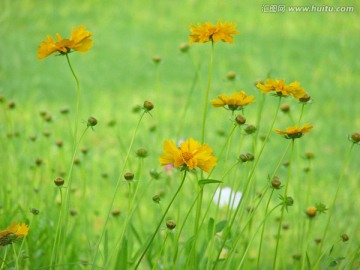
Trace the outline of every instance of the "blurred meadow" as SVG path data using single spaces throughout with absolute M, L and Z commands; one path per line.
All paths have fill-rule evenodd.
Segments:
M 288 210 L 286 223 L 290 225 L 280 249 L 279 269 L 314 269 L 319 250 L 310 239 L 306 262 L 302 258 L 296 261 L 296 254 L 302 253 L 304 236 L 300 232 L 306 221 L 304 194 L 311 178 L 310 204 L 323 203 L 330 209 L 342 171 L 343 181 L 334 207 L 324 248 L 333 260 L 321 261 L 319 268 L 357 269 L 360 265 L 360 228 L 359 219 L 360 165 L 359 145 L 355 146 L 345 170 L 343 166 L 351 144 L 348 136 L 360 130 L 360 103 L 358 86 L 360 82 L 360 1 L 288 0 L 281 3 L 287 6 L 328 5 L 354 6 L 354 12 L 304 12 L 264 13 L 261 7 L 266 4 L 278 4 L 278 0 L 176 1 L 136 0 L 132 1 L 101 0 L 76 1 L 0 0 L 0 179 L 0 230 L 4 230 L 14 221 L 32 224 L 24 244 L 14 244 L 18 252 L 15 257 L 11 248 L 0 248 L 0 269 L 51 269 L 50 265 L 61 202 L 59 190 L 52 181 L 60 176 L 64 177 L 66 186 L 73 150 L 74 115 L 76 104 L 76 85 L 64 56 L 51 56 L 37 61 L 37 48 L 47 35 L 69 37 L 72 27 L 83 25 L 93 34 L 94 47 L 86 54 L 71 53 L 69 57 L 81 84 L 79 135 L 84 131 L 89 116 L 95 117 L 99 124 L 87 131 L 78 148 L 72 173 L 69 226 L 66 237 L 55 250 L 63 252 L 55 257 L 58 264 L 52 269 L 88 269 L 96 265 L 96 269 L 133 269 L 142 249 L 179 184 L 179 171 L 165 172 L 159 162 L 164 140 L 185 140 L 191 137 L 200 141 L 205 92 L 209 67 L 211 44 L 192 44 L 187 52 L 182 52 L 179 46 L 189 42 L 190 24 L 222 21 L 235 23 L 240 34 L 235 36 L 235 44 L 219 42 L 215 45 L 214 62 L 209 99 L 243 90 L 249 95 L 254 95 L 256 102 L 245 109 L 247 123 L 256 124 L 263 94 L 255 86 L 257 81 L 272 78 L 284 79 L 288 82 L 299 81 L 313 101 L 306 105 L 301 122 L 313 124 L 315 129 L 296 142 L 293 169 L 289 192 L 294 194 L 294 206 Z M 178 263 L 172 266 L 172 244 L 159 236 L 153 244 L 147 262 L 143 261 L 139 269 L 213 269 L 207 258 L 193 264 L 187 260 L 193 224 L 189 221 L 180 238 Z M 263 190 L 284 152 L 288 142 L 272 131 L 254 175 L 253 195 Z M 216 156 L 221 152 L 232 124 L 226 111 L 208 105 L 205 139 Z M 242 269 L 272 269 L 278 211 L 267 219 L 268 234 L 264 238 L 261 268 L 256 264 L 258 248 L 251 245 Z M 169 215 L 173 219 L 182 220 L 196 196 L 196 182 L 189 179 Z M 205 185 L 202 210 L 207 229 L 213 216 L 216 224 L 232 215 L 229 209 L 222 215 L 213 207 L 205 214 L 206 206 L 212 202 L 217 185 Z M 260 136 L 264 136 L 271 126 L 278 100 L 270 96 L 264 96 L 261 121 L 257 127 Z M 127 153 L 140 115 L 133 107 L 142 104 L 146 99 L 154 103 L 154 109 L 142 119 L 127 161 Z M 114 189 L 122 175 L 125 160 L 125 170 L 134 172 L 136 181 L 134 189 L 128 188 L 128 182 L 123 180 L 111 206 Z M 228 184 L 225 177 L 223 186 L 231 186 L 242 192 L 244 188 L 241 176 L 250 172 L 250 166 L 243 166 Z M 308 239 L 322 236 L 329 212 L 318 216 Z M 135 193 L 135 208 L 128 231 L 123 228 L 128 212 L 129 192 Z M 220 179 L 233 162 L 219 161 L 211 179 Z M 274 128 L 284 129 L 292 124 L 289 117 L 280 110 Z M 301 105 L 294 99 L 283 99 L 289 106 L 294 118 L 299 119 Z M 315 153 L 310 174 L 303 171 L 307 164 L 303 157 L 305 152 Z M 237 269 L 236 256 L 226 265 L 218 264 L 216 269 Z M 211 257 L 209 252 L 198 239 L 198 257 Z M 240 145 L 228 150 L 228 160 L 237 160 Z M 145 148 L 149 154 L 145 159 L 136 158 L 138 148 Z M 242 146 L 245 152 L 251 151 L 252 142 L 245 137 Z M 351 238 L 347 243 L 335 244 L 345 232 Z M 283 165 L 276 173 L 286 180 L 287 168 Z M 237 129 L 232 138 L 232 144 L 241 138 L 242 131 Z M 158 206 L 151 198 L 157 193 L 164 197 Z M 256 225 L 246 227 L 247 236 L 254 235 Z M 107 220 L 110 206 L 120 212 Z M 119 236 L 124 230 L 127 242 L 118 243 Z M 235 71 L 236 79 L 228 80 L 227 74 Z M 100 238 L 100 255 L 94 255 Z M 29 212 L 33 207 L 39 210 L 38 216 Z M 258 206 L 262 212 L 265 208 L 265 200 Z M 256 198 L 252 197 L 246 203 L 255 204 Z M 9 110 L 9 102 L 14 102 L 15 107 Z M 154 57 L 160 57 L 160 62 L 154 63 Z M 161 175 L 159 180 L 151 172 Z M 60 113 L 68 108 L 69 114 Z M 254 224 L 261 223 L 260 217 Z M 165 231 L 165 224 L 159 234 Z

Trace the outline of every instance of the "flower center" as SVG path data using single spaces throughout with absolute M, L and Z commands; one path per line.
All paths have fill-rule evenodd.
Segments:
M 193 158 L 193 154 L 189 152 L 183 152 L 182 155 L 183 158 L 185 162 L 186 162 Z

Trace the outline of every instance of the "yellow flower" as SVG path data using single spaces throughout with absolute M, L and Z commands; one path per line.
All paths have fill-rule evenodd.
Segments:
M 163 148 L 164 155 L 160 156 L 159 160 L 162 165 L 166 165 L 173 164 L 175 168 L 183 166 L 184 169 L 194 170 L 197 167 L 206 172 L 209 173 L 212 167 L 216 166 L 216 159 L 212 153 L 212 149 L 206 144 L 202 145 L 198 142 L 191 138 L 190 139 L 180 144 L 180 147 L 176 147 L 175 143 L 172 141 L 164 141 Z
M 71 35 L 70 39 L 63 39 L 58 32 L 55 36 L 57 40 L 56 42 L 52 37 L 48 35 L 46 40 L 42 42 L 37 51 L 38 55 L 37 59 L 40 60 L 50 55 L 55 52 L 57 52 L 60 54 L 66 54 L 73 50 L 83 53 L 86 53 L 93 45 L 93 40 L 91 39 L 92 33 L 86 30 L 84 26 L 81 26 L 77 29 L 72 29 Z
M 13 222 L 12 225 L 5 230 L 4 231 L 0 231 L 0 248 L 7 245 L 11 244 L 16 241 L 16 240 L 24 237 L 28 235 L 29 227 L 25 224 L 21 224 L 17 222 Z
M 254 97 L 253 95 L 249 96 L 248 97 L 244 91 L 239 91 L 241 92 L 233 94 L 229 97 L 228 97 L 224 94 L 222 94 L 217 97 L 220 100 L 212 100 L 210 101 L 213 107 L 221 107 L 228 106 L 228 109 L 233 111 L 235 110 L 239 110 L 243 109 L 243 107 L 251 103 L 255 102 Z
M 234 42 L 233 34 L 240 34 L 236 29 L 235 31 L 236 24 L 229 22 L 222 23 L 220 18 L 215 26 L 209 22 L 202 24 L 198 23 L 198 26 L 191 25 L 190 28 L 191 33 L 189 36 L 190 40 L 190 44 L 195 43 L 205 43 L 211 41 L 215 43 L 219 41 L 227 42 L 233 44 Z
M 297 126 L 285 128 L 287 129 L 285 130 L 274 129 L 278 134 L 283 135 L 288 139 L 294 139 L 302 137 L 303 134 L 310 132 L 313 128 L 313 126 L 309 124 L 306 124 L 302 127 L 297 127 Z
M 300 83 L 295 81 L 289 84 L 285 84 L 284 80 L 273 79 L 270 79 L 266 80 L 265 84 L 259 83 L 255 86 L 259 89 L 264 93 L 268 93 L 273 91 L 279 96 L 292 96 L 298 100 L 303 97 L 307 95 L 307 94 L 304 89 L 300 87 Z

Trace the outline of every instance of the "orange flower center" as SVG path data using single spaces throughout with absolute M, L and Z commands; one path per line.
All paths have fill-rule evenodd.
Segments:
M 182 155 L 183 158 L 185 162 L 186 162 L 193 158 L 193 154 L 189 152 L 183 152 Z

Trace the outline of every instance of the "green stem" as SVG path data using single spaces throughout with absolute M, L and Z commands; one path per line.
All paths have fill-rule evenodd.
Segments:
M 205 97 L 204 108 L 202 124 L 202 128 L 201 143 L 203 144 L 205 140 L 205 131 L 206 121 L 208 102 L 210 89 L 212 73 L 213 68 L 214 54 L 214 42 L 212 42 L 212 45 L 210 59 L 210 63 L 208 77 L 206 93 Z
M 257 269 L 259 269 L 260 263 L 261 254 L 264 231 L 265 231 L 266 220 L 264 220 L 260 241 L 259 249 L 258 254 L 257 265 Z M 270 179 L 270 181 L 274 178 L 281 165 L 282 164 L 285 157 L 288 152 L 291 143 L 289 143 L 285 151 L 273 173 Z M 265 215 L 267 215 L 267 213 L 271 199 L 274 190 L 272 190 L 271 194 L 267 203 L 265 211 Z
M 265 228 L 266 219 L 265 218 L 262 224 L 262 229 L 260 239 L 258 254 L 257 261 L 257 269 L 261 269 L 258 267 L 260 266 L 260 262 L 262 247 L 263 240 Z M 268 211 L 272 196 L 274 192 L 274 189 L 272 189 L 272 190 L 269 197 L 268 201 L 266 205 L 265 212 L 265 216 L 269 215 L 268 214 Z
M 184 171 L 184 175 L 180 185 L 174 195 L 166 209 L 155 231 L 149 241 L 145 249 L 142 253 L 135 267 L 135 270 L 138 269 L 139 266 L 146 253 L 150 247 L 154 239 L 162 224 L 162 223 L 166 216 L 171 206 L 181 189 L 184 183 L 186 176 L 186 171 Z
M 2 263 L 0 267 L 0 270 L 3 270 L 5 266 L 6 262 L 6 259 L 8 251 L 8 247 L 5 248 L 5 253 L 3 258 L 2 259 Z
M 276 119 L 278 114 L 281 102 L 281 97 L 279 97 L 279 100 L 278 105 L 276 109 L 275 115 L 270 128 L 265 138 L 261 148 L 258 155 L 256 155 L 255 161 L 252 169 L 248 177 L 248 180 L 245 186 L 243 194 L 233 216 L 232 220 L 230 221 L 229 228 L 224 236 L 223 235 L 223 240 L 220 248 L 216 257 L 217 258 L 219 258 L 221 251 L 225 245 L 226 241 L 229 236 L 236 217 L 241 207 L 242 203 L 244 197 L 246 197 L 250 184 L 251 185 L 255 171 L 266 144 L 269 138 L 273 128 Z M 216 260 L 212 269 L 215 269 L 217 264 L 219 260 Z
M 177 268 L 175 268 L 177 260 L 178 250 L 178 244 L 180 237 L 185 225 L 188 218 L 197 201 L 199 196 L 200 196 L 200 192 L 199 192 L 196 197 L 193 203 L 192 203 L 190 208 L 186 215 L 177 235 L 177 237 L 175 241 L 175 249 L 173 259 L 173 268 L 174 270 Z
M 78 126 L 79 120 L 79 116 L 80 98 L 80 92 L 81 94 L 80 87 L 80 83 L 78 78 L 71 64 L 68 54 L 64 54 L 66 55 L 67 62 L 71 71 L 72 74 L 76 82 L 76 89 L 77 93 L 76 104 L 76 110 L 75 121 L 74 138 L 74 143 L 73 147 L 75 148 L 76 143 L 77 139 Z
M 18 262 L 18 258 L 17 260 L 18 256 L 15 248 L 15 246 L 16 245 L 12 244 L 11 245 L 13 249 L 14 254 L 16 259 L 15 262 L 15 270 L 20 270 L 19 267 Z
M 54 261 L 56 261 L 56 256 L 55 256 L 57 252 L 56 251 L 58 248 L 58 240 L 61 233 L 61 227 L 60 229 L 61 224 L 62 214 L 62 210 L 60 209 L 59 217 L 58 219 L 57 226 L 56 230 L 55 237 L 51 254 L 50 266 L 50 270 L 53 269 L 54 265 Z M 60 196 L 60 207 L 62 207 L 63 202 L 62 189 L 63 188 L 59 188 Z
M 129 146 L 124 162 L 123 169 L 122 167 L 121 173 L 118 178 L 117 181 L 114 191 L 113 195 L 107 215 L 103 229 L 99 240 L 95 250 L 94 258 L 93 262 L 92 269 L 95 269 L 96 264 L 96 260 L 99 252 L 100 244 L 105 234 L 106 228 L 110 218 L 112 210 L 120 184 L 122 181 L 123 176 L 128 160 L 134 141 L 142 119 L 146 112 L 144 111 L 141 115 L 136 127 Z M 107 263 L 106 261 L 105 264 Z
M 274 256 L 273 265 L 273 269 L 276 269 L 276 265 L 278 252 L 280 244 L 280 236 L 285 209 L 287 209 L 287 204 L 286 206 L 287 200 L 287 195 L 289 184 L 290 178 L 291 176 L 292 162 L 294 150 L 294 139 L 292 139 L 291 142 L 291 150 L 289 163 L 287 179 L 285 187 L 284 195 L 283 200 L 283 205 L 281 209 L 281 214 L 278 227 L 276 239 L 276 246 Z
M 353 143 L 352 143 L 345 159 L 343 165 L 340 176 L 338 182 L 336 191 L 330 208 L 329 207 L 328 217 L 326 225 L 324 232 L 322 236 L 319 252 L 321 253 L 322 249 L 327 233 L 332 217 L 336 202 L 339 192 L 340 188 L 342 185 L 343 179 L 351 157 L 352 150 L 355 144 Z

